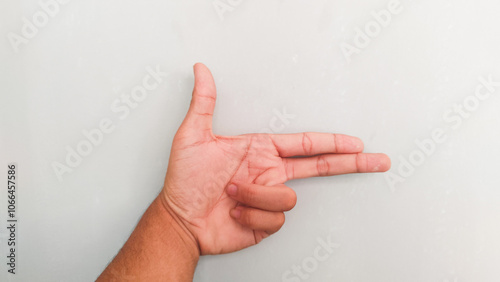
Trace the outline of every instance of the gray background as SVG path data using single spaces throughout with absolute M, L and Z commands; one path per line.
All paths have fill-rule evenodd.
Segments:
M 7 275 L 6 263 L 0 263 L 0 281 L 93 281 L 123 244 L 146 208 L 161 189 L 173 136 L 187 109 L 193 84 L 192 65 L 200 60 L 212 70 L 219 91 L 213 128 L 217 134 L 232 135 L 255 132 L 289 133 L 307 131 L 347 133 L 364 139 L 366 152 L 386 152 L 393 160 L 391 175 L 401 177 L 392 186 L 384 174 L 353 175 L 292 181 L 288 183 L 298 193 L 298 202 L 281 231 L 256 246 L 237 253 L 201 258 L 194 281 L 496 281 L 500 273 L 500 181 L 498 177 L 500 106 L 500 86 L 494 87 L 491 96 L 481 101 L 473 96 L 482 76 L 500 82 L 500 2 L 492 0 L 466 1 L 400 0 L 401 12 L 392 15 L 390 23 L 377 32 L 372 12 L 388 8 L 389 0 L 254 1 L 74 0 L 58 6 L 37 31 L 19 45 L 11 44 L 12 33 L 22 37 L 23 17 L 30 21 L 43 10 L 38 1 L 0 1 L 0 133 L 1 183 L 6 183 L 7 163 L 18 162 L 18 275 Z M 65 162 L 66 146 L 74 148 L 85 138 L 81 130 L 95 129 L 103 118 L 110 118 L 116 128 L 59 182 L 52 165 Z M 140 84 L 149 67 L 158 67 L 169 76 L 123 120 L 111 108 L 113 101 Z M 0 187 L 1 257 L 6 261 L 6 186 Z M 415 142 L 428 139 L 439 127 L 447 138 L 424 156 Z M 319 241 L 329 239 L 339 245 L 323 262 L 313 256 Z M 356 29 L 375 28 L 367 46 L 355 45 Z M 359 47 L 356 54 L 346 57 L 341 48 L 347 44 Z M 402 167 L 411 155 L 417 164 L 412 172 Z M 451 111 L 466 100 L 468 105 L 462 116 Z M 294 265 L 302 267 L 306 279 L 289 272 Z M 294 118 L 278 119 L 284 110 Z

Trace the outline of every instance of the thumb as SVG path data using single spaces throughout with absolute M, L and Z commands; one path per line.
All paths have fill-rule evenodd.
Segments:
M 203 63 L 198 63 L 193 66 L 195 80 L 190 107 L 183 123 L 185 129 L 198 131 L 197 133 L 212 135 L 212 118 L 214 110 L 216 98 L 216 88 L 214 80 L 210 71 Z

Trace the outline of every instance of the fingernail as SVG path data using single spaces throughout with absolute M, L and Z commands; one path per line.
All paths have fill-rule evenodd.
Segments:
M 237 193 L 237 186 L 233 184 L 230 184 L 227 189 L 227 193 L 232 196 L 235 196 Z
M 241 210 L 237 208 L 233 209 L 230 212 L 230 214 L 233 218 L 238 219 L 240 218 L 241 214 Z

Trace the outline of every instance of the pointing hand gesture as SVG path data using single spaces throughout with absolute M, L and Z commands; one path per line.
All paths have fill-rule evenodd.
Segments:
M 190 108 L 174 139 L 163 191 L 159 196 L 164 206 L 182 227 L 186 234 L 199 249 L 201 254 L 218 254 L 232 252 L 254 245 L 280 229 L 285 219 L 284 212 L 294 208 L 296 196 L 293 190 L 283 183 L 292 179 L 345 174 L 350 173 L 381 172 L 389 170 L 390 159 L 384 154 L 363 154 L 363 142 L 358 138 L 339 134 L 323 133 L 277 134 L 249 134 L 237 136 L 222 136 L 212 133 L 212 119 L 216 98 L 216 87 L 212 76 L 207 67 L 197 63 L 194 67 L 195 83 Z

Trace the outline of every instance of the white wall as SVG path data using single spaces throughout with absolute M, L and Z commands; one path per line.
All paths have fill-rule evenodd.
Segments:
M 500 273 L 500 182 L 498 174 L 500 151 L 500 85 L 491 86 L 489 98 L 479 78 L 500 81 L 499 1 L 490 0 L 468 1 L 400 0 L 400 6 L 388 0 L 243 1 L 87 0 L 54 5 L 48 17 L 37 1 L 0 1 L 0 182 L 6 183 L 8 162 L 18 163 L 17 275 L 7 275 L 7 264 L 0 263 L 0 281 L 93 281 L 123 244 L 146 207 L 161 189 L 172 138 L 188 107 L 193 81 L 191 65 L 200 60 L 212 69 L 219 91 L 213 129 L 219 134 L 239 134 L 269 130 L 280 132 L 316 131 L 345 133 L 363 138 L 367 152 L 386 152 L 393 159 L 392 184 L 382 175 L 351 175 L 289 182 L 299 196 L 297 207 L 289 213 L 283 230 L 256 246 L 234 254 L 201 258 L 194 281 L 305 281 L 367 281 L 496 281 Z M 107 117 L 115 128 L 70 172 L 64 174 L 60 182 L 51 164 L 65 162 L 66 146 L 74 148 L 85 138 L 81 131 L 95 128 Z M 125 117 L 111 109 L 114 100 L 141 83 L 149 68 L 158 67 L 169 76 Z M 0 191 L 1 261 L 7 260 L 7 189 L 3 183 Z M 322 239 L 339 245 L 321 262 L 313 254 Z M 390 22 L 378 30 L 372 14 L 389 6 L 393 12 Z M 426 156 L 415 143 L 432 137 L 440 128 L 443 135 Z M 293 116 L 286 125 L 270 127 L 271 119 L 284 109 Z M 368 42 L 356 42 L 356 28 L 373 28 Z M 23 17 L 32 22 L 35 14 L 39 30 L 24 29 Z M 413 170 L 402 167 L 410 155 L 417 164 Z M 294 265 L 302 267 L 303 279 L 292 272 Z M 230 11 L 216 10 L 215 5 L 232 5 Z M 460 116 L 454 107 L 465 102 L 466 106 Z M 341 48 L 357 48 L 351 56 Z M 478 86 L 480 99 L 473 97 Z

